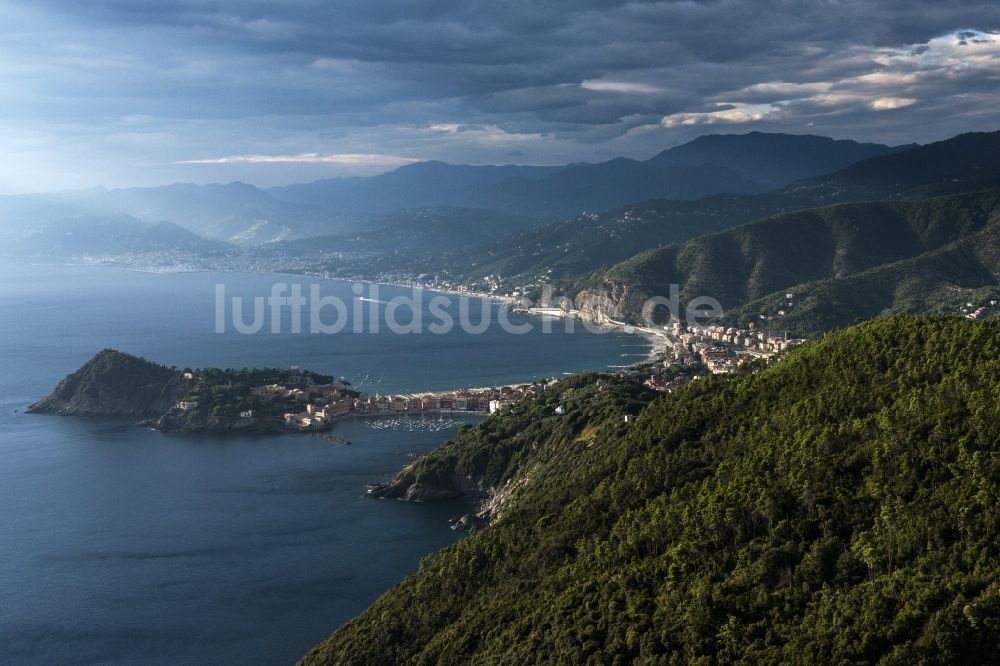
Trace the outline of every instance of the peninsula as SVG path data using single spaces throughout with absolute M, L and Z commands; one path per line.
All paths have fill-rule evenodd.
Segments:
M 486 414 L 495 412 L 537 392 L 543 384 L 529 384 L 395 395 L 369 395 L 352 389 L 349 381 L 295 367 L 285 368 L 199 369 L 168 367 L 117 350 L 105 349 L 60 382 L 52 394 L 28 407 L 28 412 L 86 416 L 112 416 L 142 418 L 145 425 L 166 432 L 251 432 L 322 431 L 331 428 L 337 420 L 352 415 L 458 412 Z

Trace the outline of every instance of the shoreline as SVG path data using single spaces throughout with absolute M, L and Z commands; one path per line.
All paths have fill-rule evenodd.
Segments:
M 578 310 L 564 311 L 558 308 L 527 308 L 524 313 L 532 316 L 571 319 L 582 322 L 586 325 L 604 327 L 606 331 L 598 332 L 588 329 L 589 333 L 604 334 L 617 331 L 641 337 L 651 346 L 644 360 L 613 367 L 617 369 L 632 368 L 658 360 L 666 354 L 668 348 L 674 342 L 665 330 L 661 331 L 653 328 L 639 326 L 606 318 L 599 320 Z
M 196 269 L 185 267 L 161 268 L 150 266 L 142 268 L 124 263 L 83 260 L 77 264 L 69 263 L 63 265 L 76 265 L 102 267 L 115 267 L 133 271 L 162 275 L 210 272 L 297 278 L 311 278 L 325 281 L 417 290 L 454 297 L 476 298 L 500 305 L 515 306 L 521 301 L 517 298 L 503 295 L 452 289 L 401 282 L 389 282 L 370 279 L 358 279 L 342 277 L 334 277 L 320 273 L 305 271 L 300 272 L 230 269 L 211 267 Z M 624 363 L 620 366 L 607 365 L 607 370 L 617 370 L 630 368 L 659 360 L 673 342 L 667 332 L 608 319 L 599 320 L 578 310 L 564 311 L 558 308 L 547 308 L 529 307 L 516 311 L 531 317 L 572 319 L 589 324 L 588 333 L 600 335 L 616 331 L 640 336 L 650 344 L 649 351 L 642 360 Z M 607 329 L 602 331 L 591 330 L 595 326 Z

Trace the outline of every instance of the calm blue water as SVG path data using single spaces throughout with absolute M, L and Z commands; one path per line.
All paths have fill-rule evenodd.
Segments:
M 215 284 L 225 283 L 228 295 L 267 296 L 276 277 L 238 274 L 153 275 L 114 268 L 0 265 L 0 618 L 0 663 L 290 663 L 414 569 L 422 557 L 459 538 L 447 528 L 447 519 L 462 512 L 464 505 L 420 505 L 366 499 L 366 483 L 389 477 L 409 460 L 401 452 L 431 450 L 455 432 L 374 430 L 361 419 L 338 424 L 337 434 L 355 443 L 344 448 L 307 435 L 222 437 L 165 435 L 114 421 L 23 414 L 23 410 L 102 347 L 112 347 L 167 364 L 205 366 L 295 365 L 366 381 L 365 390 L 388 392 L 505 383 L 622 363 L 640 339 L 620 334 L 508 335 L 494 325 L 484 335 L 395 335 L 391 333 L 316 335 L 270 334 L 215 334 Z M 326 282 L 323 293 L 351 296 L 348 285 Z M 408 292 L 383 288 L 383 300 Z

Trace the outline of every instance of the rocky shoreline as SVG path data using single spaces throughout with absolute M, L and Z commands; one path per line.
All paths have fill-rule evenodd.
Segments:
M 498 517 L 504 500 L 510 493 L 492 488 L 484 490 L 477 485 L 464 485 L 460 490 L 455 487 L 434 487 L 419 482 L 402 480 L 398 477 L 392 481 L 382 484 L 373 483 L 368 486 L 368 496 L 379 499 L 395 499 L 399 501 L 420 502 L 428 502 L 466 499 L 479 501 L 476 511 L 460 515 L 449 520 L 450 529 L 457 531 L 466 531 L 487 526 L 494 518 Z
M 441 457 L 439 449 L 422 456 L 405 466 L 389 482 L 368 484 L 367 495 L 373 498 L 412 502 L 436 502 L 454 500 L 468 500 L 476 502 L 475 510 L 453 518 L 449 522 L 451 529 L 457 531 L 466 531 L 476 528 L 482 528 L 501 517 L 505 504 L 517 489 L 527 482 L 527 477 L 498 483 L 481 464 L 474 464 L 471 469 L 446 456 Z M 445 443 L 445 448 L 457 445 L 460 441 Z

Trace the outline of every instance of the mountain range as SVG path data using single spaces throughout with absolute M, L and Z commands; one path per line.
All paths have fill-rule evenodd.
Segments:
M 866 317 L 906 310 L 952 310 L 961 302 L 992 300 L 1000 293 L 1000 269 L 994 256 L 997 189 L 1000 185 L 1000 132 L 966 134 L 923 146 L 890 147 L 817 137 L 775 134 L 710 135 L 662 152 L 645 162 L 625 159 L 552 167 L 446 165 L 438 162 L 413 164 L 370 178 L 335 179 L 265 190 L 241 183 L 77 192 L 0 198 L 0 239 L 6 252 L 23 256 L 111 257 L 147 253 L 192 257 L 210 267 L 264 266 L 271 270 L 306 270 L 356 278 L 442 274 L 474 290 L 536 294 L 545 282 L 565 291 L 585 313 L 635 321 L 644 300 L 678 284 L 684 297 L 713 296 L 725 307 L 728 322 L 764 316 L 801 334 L 813 334 Z M 624 207 L 578 212 L 614 201 L 630 202 Z M 656 192 L 673 198 L 636 199 Z M 575 214 L 548 222 L 566 211 L 571 207 Z
M 45 227 L 105 217 L 123 221 L 132 216 L 137 224 L 170 222 L 206 238 L 245 247 L 305 237 L 351 234 L 379 228 L 379 216 L 401 210 L 440 207 L 480 209 L 543 223 L 652 198 L 695 199 L 714 194 L 762 192 L 780 181 L 786 182 L 828 172 L 863 158 L 897 152 L 906 148 L 832 140 L 820 137 L 756 133 L 707 137 L 664 151 L 647 161 L 619 158 L 596 164 L 574 164 L 556 167 L 451 165 L 438 162 L 420 162 L 372 177 L 330 179 L 263 190 L 244 183 L 197 185 L 182 183 L 161 187 L 85 191 L 0 197 L 0 231 L 10 244 Z M 774 157 L 751 158 L 761 151 Z M 761 160 L 774 164 L 770 169 L 762 167 Z
M 453 165 L 431 162 L 404 166 L 390 173 L 365 179 L 332 179 L 268 190 L 273 195 L 284 200 L 352 211 L 375 211 L 406 207 L 448 205 L 489 209 L 550 220 L 572 216 L 587 211 L 598 211 L 648 199 L 696 199 L 714 194 L 762 192 L 797 180 L 833 171 L 864 159 L 906 150 L 913 146 L 890 147 L 807 135 L 755 134 L 706 136 L 662 152 L 647 161 L 619 158 L 595 164 L 575 164 L 559 167 L 484 166 Z
M 485 246 L 452 268 L 467 280 L 498 273 L 526 283 L 544 275 L 571 282 L 590 272 L 609 267 L 643 251 L 680 242 L 784 212 L 821 206 L 842 201 L 923 197 L 950 192 L 966 191 L 1000 183 L 1000 132 L 969 134 L 903 152 L 870 158 L 821 177 L 800 180 L 779 189 L 756 195 L 718 195 L 692 201 L 657 200 L 632 204 L 627 207 L 574 217 Z

